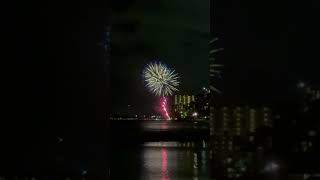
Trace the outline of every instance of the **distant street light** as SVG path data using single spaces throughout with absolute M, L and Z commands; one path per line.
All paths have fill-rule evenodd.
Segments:
M 63 138 L 59 137 L 58 136 L 58 141 L 59 143 L 63 142 Z
M 197 117 L 198 115 L 197 111 L 196 113 L 195 111 L 192 115 L 193 117 Z
M 304 88 L 306 86 L 304 82 L 300 81 L 302 82 L 300 82 L 296 85 L 300 88 Z
M 265 172 L 277 172 L 275 171 L 279 170 L 280 167 L 279 164 L 278 164 L 274 162 L 269 162 L 264 169 Z
M 87 175 L 87 172 L 88 171 L 84 170 L 80 173 L 83 175 Z

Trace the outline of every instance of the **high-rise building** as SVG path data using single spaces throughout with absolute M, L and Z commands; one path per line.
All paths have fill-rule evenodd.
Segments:
M 249 137 L 249 135 L 255 133 L 257 128 L 264 126 L 272 127 L 273 118 L 271 109 L 267 107 L 263 107 L 247 106 L 243 107 L 239 106 L 226 106 L 222 107 L 211 107 L 210 116 L 212 122 L 210 123 L 211 134 L 213 138 L 214 150 L 221 152 L 229 152 L 233 151 L 233 143 L 234 137 Z
M 180 114 L 180 116 L 185 117 L 186 117 L 191 109 L 192 109 L 191 105 L 194 101 L 195 103 L 195 96 L 193 95 L 175 95 L 174 98 L 174 111 L 176 114 Z
M 209 100 L 210 102 L 210 90 L 208 88 L 204 87 L 202 88 L 202 92 L 197 94 L 195 97 L 195 102 L 194 111 L 198 113 L 198 117 L 203 120 L 205 120 L 209 119 L 210 111 Z
M 175 95 L 174 98 L 174 103 L 175 101 L 174 105 L 178 107 L 181 106 L 189 106 L 191 102 L 194 102 L 195 100 L 195 96 L 193 95 Z
M 310 105 L 314 102 L 318 100 L 320 100 L 320 88 L 316 86 L 307 84 L 303 82 L 299 82 L 297 85 L 299 89 L 301 99 L 302 107 L 304 112 L 308 111 Z
M 227 106 L 219 108 L 214 108 L 211 115 L 213 118 L 213 132 L 222 130 L 223 131 L 228 131 L 231 135 L 236 136 L 244 136 L 250 133 L 254 133 L 257 128 L 263 126 L 272 126 L 272 112 L 270 108 L 266 107 L 252 107 L 248 106 L 242 107 L 239 106 L 235 107 L 225 107 Z
M 303 82 L 299 82 L 297 86 L 299 86 L 297 87 L 303 91 L 300 92 L 302 92 L 304 97 L 306 101 L 313 102 L 311 101 L 319 100 L 320 98 L 320 88 L 313 85 L 307 85 L 307 84 Z
M 308 99 L 312 102 L 316 100 L 319 100 L 320 98 L 320 90 L 319 88 L 311 87 L 307 87 L 306 90 L 306 95 L 310 98 Z

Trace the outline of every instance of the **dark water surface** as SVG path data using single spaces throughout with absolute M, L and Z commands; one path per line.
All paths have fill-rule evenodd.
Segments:
M 199 141 L 197 142 L 147 142 L 136 145 L 118 145 L 112 148 L 111 167 L 111 179 L 114 180 L 155 180 L 205 180 L 210 179 L 210 152 L 207 147 L 207 143 L 203 141 Z

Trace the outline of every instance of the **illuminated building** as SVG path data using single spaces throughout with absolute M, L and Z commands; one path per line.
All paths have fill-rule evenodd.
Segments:
M 175 95 L 174 98 L 175 106 L 189 106 L 191 102 L 194 102 L 195 100 L 195 96 L 193 95 Z
M 307 84 L 303 82 L 299 82 L 297 85 L 299 89 L 302 96 L 303 105 L 304 111 L 307 111 L 309 107 L 309 105 L 313 103 L 315 101 L 320 100 L 320 88 L 316 86 L 312 85 L 307 85 Z
M 200 118 L 204 120 L 207 120 L 209 118 L 210 112 L 209 102 L 210 100 L 210 90 L 204 87 L 203 88 L 202 92 L 196 95 L 195 99 L 194 108 L 195 112 L 197 112 L 198 113 Z
M 272 112 L 270 108 L 266 107 L 261 107 L 247 106 L 243 107 L 239 106 L 231 106 L 229 107 L 226 106 L 222 107 L 211 107 L 210 116 L 212 122 L 210 128 L 212 129 L 211 134 L 214 140 L 213 145 L 214 143 L 214 150 L 221 152 L 233 152 L 234 138 L 237 137 L 249 137 L 249 135 L 255 133 L 256 129 L 260 127 L 265 126 L 272 127 Z
M 317 100 L 310 104 L 306 112 L 303 113 L 302 118 L 297 121 L 296 122 L 295 127 L 296 125 L 296 130 L 295 135 L 299 138 L 295 138 L 293 147 L 293 152 L 302 153 L 313 153 L 318 154 L 320 148 L 319 139 L 320 131 L 319 116 L 320 100 Z
M 174 98 L 174 111 L 176 114 L 180 114 L 181 117 L 186 117 L 189 113 L 190 110 L 191 112 L 193 108 L 191 106 L 194 101 L 195 103 L 195 96 L 193 95 L 175 95 Z
M 306 89 L 306 93 L 309 98 L 310 102 L 311 101 L 319 100 L 320 98 L 320 89 L 317 89 L 313 87 L 307 87 Z

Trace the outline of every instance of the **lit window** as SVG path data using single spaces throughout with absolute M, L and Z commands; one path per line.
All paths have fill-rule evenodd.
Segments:
M 251 135 L 249 138 L 249 142 L 250 140 L 252 142 L 254 139 L 253 135 L 252 137 Z
M 309 136 L 316 136 L 317 132 L 315 131 L 309 131 Z

